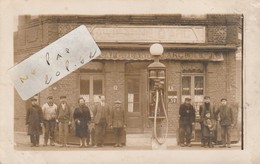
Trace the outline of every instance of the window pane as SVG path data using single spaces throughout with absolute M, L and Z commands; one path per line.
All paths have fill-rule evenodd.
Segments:
M 182 79 L 182 95 L 190 95 L 191 94 L 190 90 L 191 92 L 191 77 L 189 76 L 183 76 Z
M 103 90 L 103 87 L 102 82 L 104 81 L 100 80 L 93 80 L 93 94 L 96 95 L 102 95 L 103 91 L 102 93 Z
M 204 80 L 203 76 L 195 76 L 195 83 L 194 94 L 197 95 L 203 95 L 204 93 Z
M 85 80 L 81 79 L 80 82 L 80 94 L 83 95 L 89 95 L 90 91 L 89 93 L 90 84 L 89 80 Z
M 140 83 L 139 79 L 133 78 L 129 78 L 127 81 L 127 85 L 128 89 L 127 87 L 128 95 L 128 112 L 140 112 L 139 109 L 139 88 Z

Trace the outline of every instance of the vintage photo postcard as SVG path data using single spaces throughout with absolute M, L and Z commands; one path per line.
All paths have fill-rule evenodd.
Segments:
M 36 162 L 35 153 L 41 162 L 55 161 L 55 155 L 69 154 L 63 161 L 70 162 L 83 162 L 87 159 L 92 162 L 100 163 L 98 154 L 106 156 L 114 163 L 124 160 L 131 163 L 128 159 L 144 161 L 142 163 L 153 163 L 153 157 L 158 162 L 169 163 L 173 161 L 198 163 L 204 154 L 209 156 L 202 161 L 225 161 L 226 157 L 235 155 L 242 156 L 226 160 L 227 164 L 242 161 L 253 163 L 258 159 L 257 152 L 251 153 L 250 146 L 256 147 L 248 137 L 252 133 L 259 137 L 258 130 L 253 133 L 249 127 L 251 115 L 248 110 L 251 106 L 247 89 L 251 76 L 247 76 L 247 71 L 253 65 L 246 63 L 251 61 L 246 50 L 250 50 L 247 31 L 251 19 L 250 14 L 241 8 L 237 8 L 232 12 L 221 10 L 187 13 L 187 9 L 171 12 L 166 8 L 167 12 L 159 12 L 158 8 L 144 13 L 134 9 L 116 13 L 110 11 L 106 13 L 99 10 L 90 10 L 93 12 L 65 12 L 70 9 L 70 5 L 64 5 L 63 12 L 15 12 L 9 16 L 13 21 L 9 38 L 5 35 L 10 45 L 7 51 L 2 51 L 12 57 L 8 60 L 9 64 L 1 69 L 1 77 L 7 77 L 9 86 L 6 91 L 12 105 L 8 120 L 12 122 L 9 126 L 7 137 L 10 142 L 3 142 L 1 153 L 4 161 L 23 162 L 28 160 Z M 5 147 L 11 150 L 18 159 L 9 159 L 4 151 Z M 8 112 L 5 108 L 9 104 L 3 103 L 3 113 Z M 79 6 L 71 4 L 74 9 L 83 9 Z M 5 24 L 4 19 L 1 15 L 1 26 Z M 40 157 L 40 153 L 47 157 L 51 153 L 51 158 Z M 95 2 L 84 2 L 96 6 Z M 75 159 L 79 154 L 83 159 Z M 194 161 L 187 159 L 191 155 Z M 3 46 L 5 39 L 0 39 Z M 255 157 L 249 161 L 250 156 Z M 2 126 L 8 124 L 4 122 Z

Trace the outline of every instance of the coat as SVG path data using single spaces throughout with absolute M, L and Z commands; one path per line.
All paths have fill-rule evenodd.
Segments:
M 200 121 L 202 124 L 205 118 L 205 115 L 208 113 L 210 113 L 210 118 L 216 120 L 215 110 L 214 106 L 210 103 L 209 105 L 209 109 L 207 111 L 206 106 L 206 104 L 205 103 L 201 105 L 199 109 L 200 119 Z
M 216 122 L 215 108 L 214 107 L 210 102 L 209 107 L 209 109 L 206 109 L 206 105 L 205 103 L 201 105 L 199 110 L 200 116 L 200 120 L 202 128 L 202 133 L 204 137 L 213 137 L 215 132 Z M 210 128 L 206 125 L 208 124 L 208 120 L 209 118 L 211 123 L 212 123 L 213 127 Z M 210 117 L 208 118 L 206 116 L 207 113 L 210 113 Z
M 82 106 L 84 107 L 79 107 L 74 110 L 73 116 L 75 123 L 75 135 L 78 137 L 87 137 L 89 133 L 88 130 L 88 124 L 91 120 L 91 117 L 89 108 L 86 106 Z
M 229 125 L 234 124 L 234 114 L 231 107 L 227 106 L 225 106 L 221 105 L 216 112 L 216 114 L 219 114 L 220 116 L 220 125 L 223 126 L 231 126 Z
M 26 125 L 28 125 L 28 135 L 40 135 L 42 134 L 42 130 L 41 123 L 43 123 L 43 115 L 41 107 L 37 105 L 35 105 L 27 109 L 26 114 Z
M 194 107 L 190 104 L 186 103 L 184 103 L 180 105 L 179 111 L 180 119 L 179 121 L 180 127 L 184 125 L 191 125 L 195 120 L 195 111 Z
M 124 126 L 125 125 L 127 125 L 126 115 L 124 109 L 122 107 L 118 108 L 117 108 L 114 106 L 111 112 L 110 117 L 110 121 L 109 125 L 112 126 L 114 127 L 112 128 L 120 128 Z
M 93 111 L 94 122 L 95 124 L 99 124 L 100 122 L 101 117 L 103 108 L 100 103 L 97 105 L 96 105 Z M 111 119 L 109 117 L 110 111 L 108 106 L 106 105 L 104 106 L 105 110 L 104 108 L 105 111 L 104 111 L 106 123 L 109 123 L 109 119 Z

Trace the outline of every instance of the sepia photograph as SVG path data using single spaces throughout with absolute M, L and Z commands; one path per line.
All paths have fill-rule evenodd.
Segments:
M 212 14 L 194 15 L 174 14 L 164 15 L 153 15 L 19 15 L 17 29 L 14 33 L 14 63 L 18 63 L 12 69 L 18 68 L 13 73 L 18 82 L 17 88 L 28 88 L 15 91 L 14 98 L 14 126 L 15 148 L 19 150 L 60 150 L 59 146 L 66 150 L 98 150 L 123 149 L 138 150 L 163 149 L 167 150 L 176 149 L 190 149 L 194 150 L 217 149 L 243 150 L 242 113 L 242 82 L 243 14 Z M 101 51 L 99 56 L 95 55 L 91 61 L 87 60 L 92 51 L 83 48 L 84 44 L 91 47 L 89 42 L 68 38 L 68 45 L 59 39 L 69 35 L 81 25 L 87 29 Z M 74 68 L 75 59 L 79 53 L 78 63 L 82 65 L 73 71 L 65 71 Z M 25 94 L 16 92 L 32 92 L 33 96 L 27 96 L 27 100 L 23 100 L 20 96 Z M 43 90 L 33 92 L 41 82 L 46 86 Z M 53 76 L 58 77 L 66 73 L 65 78 L 60 78 L 55 82 Z M 48 45 L 55 45 L 52 52 L 48 51 Z M 74 34 L 78 39 L 85 36 Z M 32 60 L 32 55 L 38 55 L 36 59 Z
M 105 163 L 109 164 L 126 163 L 144 164 L 197 163 L 239 163 L 250 164 L 259 163 L 260 114 L 258 96 L 260 92 L 258 64 L 260 15 L 260 2 L 256 0 L 248 0 L 212 1 L 204 0 L 193 2 L 185 0 L 151 0 L 131 1 L 105 0 L 47 1 L 13 0 L 9 1 L 3 0 L 0 4 L 0 108 L 0 163 L 35 163 L 39 164 L 52 163 Z

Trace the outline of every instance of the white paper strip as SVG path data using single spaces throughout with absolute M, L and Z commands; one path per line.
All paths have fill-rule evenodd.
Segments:
M 55 41 L 51 44 L 47 46 L 23 61 L 8 70 L 8 74 L 9 74 L 14 84 L 17 91 L 23 100 L 26 100 L 38 93 L 77 69 L 95 58 L 101 54 L 101 51 L 85 26 L 81 25 L 61 38 Z

